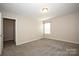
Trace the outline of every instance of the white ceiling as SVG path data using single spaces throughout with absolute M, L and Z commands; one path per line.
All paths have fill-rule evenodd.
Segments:
M 0 3 L 0 11 L 5 11 L 10 12 L 21 15 L 28 16 L 33 18 L 37 18 L 35 19 L 40 18 L 46 18 L 47 16 L 47 18 L 59 16 L 71 13 L 79 11 L 79 4 L 77 3 L 52 3 L 44 4 L 46 3 L 42 4 L 44 3 L 40 4 L 36 4 L 32 3 L 34 4 L 30 3 Z M 49 8 L 48 9 L 48 13 L 47 14 L 43 14 L 41 13 L 41 9 L 45 7 Z

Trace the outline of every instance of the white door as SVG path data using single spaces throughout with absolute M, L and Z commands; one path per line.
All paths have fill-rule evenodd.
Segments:
M 3 33 L 2 35 L 3 31 L 2 32 L 3 29 L 3 19 L 2 21 L 1 12 L 0 14 L 0 54 L 1 56 L 3 45 Z

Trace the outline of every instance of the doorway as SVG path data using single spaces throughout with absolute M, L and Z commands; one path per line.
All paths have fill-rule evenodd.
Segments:
M 4 34 L 3 40 L 4 46 L 7 45 L 15 44 L 16 43 L 15 40 L 16 42 L 15 37 L 15 19 L 5 18 L 3 18 L 3 36 Z

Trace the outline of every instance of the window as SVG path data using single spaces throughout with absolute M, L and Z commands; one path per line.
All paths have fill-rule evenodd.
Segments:
M 44 34 L 50 34 L 50 23 L 44 23 Z

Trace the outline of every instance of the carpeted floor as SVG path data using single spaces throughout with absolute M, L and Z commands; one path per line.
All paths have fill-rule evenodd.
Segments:
M 32 42 L 17 46 L 12 42 L 9 41 L 9 42 L 4 43 L 4 45 L 3 54 L 1 55 L 6 56 L 73 56 L 71 55 L 76 56 L 74 55 L 78 56 L 79 54 L 79 45 L 78 44 L 74 44 L 66 42 L 54 40 L 48 39 L 43 38 L 45 39 L 43 39 L 37 40 Z

